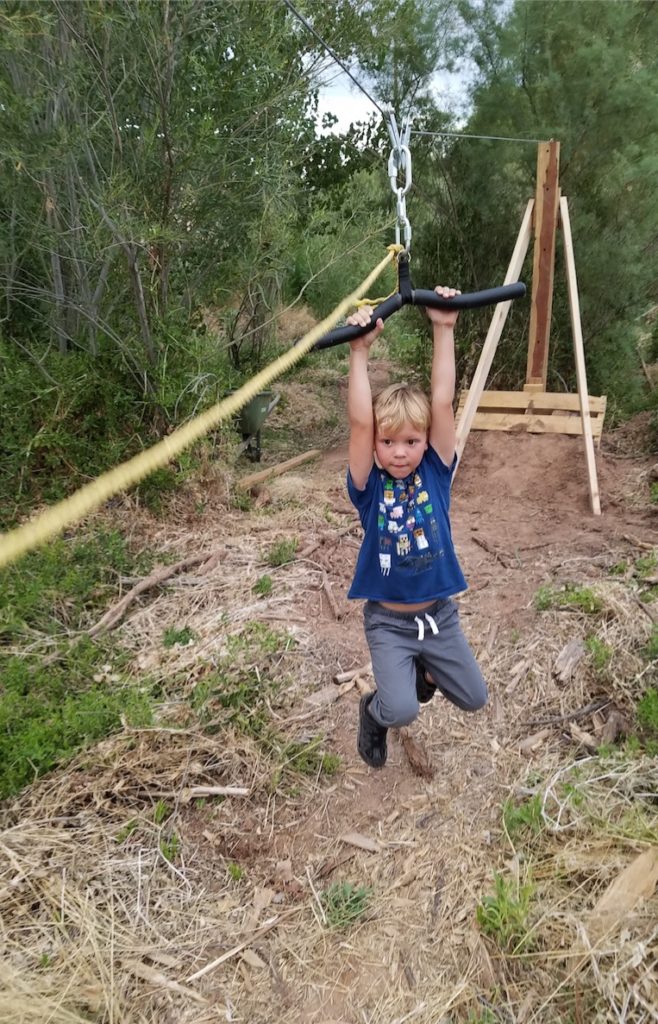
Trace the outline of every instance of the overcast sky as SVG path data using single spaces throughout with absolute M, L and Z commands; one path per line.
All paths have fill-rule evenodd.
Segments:
M 338 117 L 338 122 L 331 130 L 334 134 L 348 130 L 351 123 L 366 119 L 376 109 L 366 96 L 354 85 L 346 74 L 339 72 L 331 84 L 320 89 L 318 105 L 318 127 L 321 123 L 322 116 L 329 111 Z M 462 110 L 465 100 L 465 90 L 468 79 L 466 73 L 462 70 L 454 73 L 443 72 L 435 76 L 434 95 L 441 108 L 445 110 L 453 109 L 456 115 Z M 395 111 L 399 124 L 406 111 Z

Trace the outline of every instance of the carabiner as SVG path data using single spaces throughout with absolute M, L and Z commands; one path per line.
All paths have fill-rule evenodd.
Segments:
M 388 174 L 392 190 L 396 197 L 396 243 L 400 243 L 401 228 L 403 229 L 405 249 L 409 250 L 411 239 L 411 227 L 406 212 L 406 206 L 405 197 L 412 185 L 412 163 L 409 143 L 411 128 L 411 117 L 407 118 L 400 135 L 393 110 L 389 107 L 385 111 L 387 119 L 387 125 L 392 147 L 388 163 Z M 403 171 L 405 176 L 404 185 L 398 185 L 398 177 Z

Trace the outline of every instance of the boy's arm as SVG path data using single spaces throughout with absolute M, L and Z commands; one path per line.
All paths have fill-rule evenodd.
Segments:
M 456 437 L 453 405 L 455 382 L 454 328 L 459 313 L 427 308 L 427 312 L 433 327 L 433 352 L 431 382 L 431 422 L 428 440 L 446 466 L 451 466 L 454 456 L 456 444 Z M 445 298 L 452 297 L 460 293 L 454 289 L 439 286 L 435 290 Z
M 372 408 L 372 396 L 368 373 L 368 364 L 369 350 L 374 341 L 383 329 L 383 321 L 379 320 L 374 330 L 362 338 L 350 343 L 350 357 L 348 387 L 348 417 L 350 430 L 349 451 L 349 469 L 352 480 L 358 491 L 365 488 L 374 460 L 374 420 Z M 368 307 L 364 307 L 346 320 L 348 324 L 363 325 L 369 322 L 372 310 Z

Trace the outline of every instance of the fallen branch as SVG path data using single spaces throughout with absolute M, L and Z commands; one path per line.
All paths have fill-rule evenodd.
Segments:
M 333 682 L 338 685 L 353 681 L 356 677 L 369 675 L 372 671 L 372 664 L 370 660 L 367 663 L 357 668 L 347 671 L 335 674 L 333 677 Z
M 245 797 L 249 795 L 250 791 L 247 787 L 223 786 L 198 785 L 183 790 L 181 796 L 182 802 L 187 803 L 193 799 L 204 798 L 212 796 L 241 796 Z
M 543 718 L 530 720 L 524 723 L 524 726 L 533 727 L 545 725 L 560 725 L 564 723 L 580 719 L 603 709 L 610 705 L 611 701 L 607 699 L 599 699 L 576 711 L 560 716 L 551 716 Z
M 186 979 L 190 983 L 197 980 L 236 955 L 244 949 L 251 945 L 255 940 L 261 937 L 279 925 L 284 919 L 301 910 L 301 905 L 282 913 L 278 916 L 267 922 L 251 934 L 243 941 Z
M 317 449 L 313 449 L 285 461 L 279 464 L 253 474 L 244 477 L 236 483 L 236 487 L 241 490 L 247 490 L 259 483 L 272 477 L 280 475 L 297 466 L 321 454 L 321 450 Z
M 160 585 L 178 573 L 183 572 L 198 565 L 203 564 L 209 569 L 213 568 L 219 559 L 219 552 L 212 555 L 206 553 L 184 559 L 172 565 L 161 567 L 142 580 L 134 587 L 118 602 L 107 610 L 98 622 L 88 630 L 88 636 L 94 637 L 115 627 L 123 617 L 128 609 L 140 595 L 149 590 Z
M 514 568 L 514 560 L 512 556 L 506 553 L 501 553 L 486 541 L 478 536 L 472 535 L 471 539 L 477 544 L 490 554 L 506 568 Z
M 340 620 L 342 616 L 342 613 L 338 607 L 334 596 L 332 592 L 330 583 L 326 573 L 324 573 L 322 583 L 323 589 L 335 619 Z

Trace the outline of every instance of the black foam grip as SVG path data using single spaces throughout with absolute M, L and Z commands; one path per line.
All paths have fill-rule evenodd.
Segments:
M 328 348 L 346 342 L 354 340 L 368 333 L 375 325 L 378 319 L 385 320 L 402 307 L 402 298 L 398 292 L 386 299 L 374 309 L 369 324 L 362 326 L 355 326 L 349 325 L 335 328 L 316 342 L 312 350 L 318 350 Z
M 526 293 L 526 287 L 521 281 L 510 284 L 477 292 L 461 294 L 449 299 L 440 297 L 435 291 L 423 289 L 413 289 L 412 294 L 412 304 L 418 306 L 428 306 L 432 308 L 448 310 L 453 309 L 457 310 L 478 308 L 524 297 Z
M 526 286 L 520 281 L 511 284 L 472 293 L 467 293 L 447 299 L 440 296 L 434 291 L 422 289 L 413 289 L 410 294 L 411 298 L 405 302 L 401 294 L 397 293 L 389 297 L 375 308 L 368 325 L 361 326 L 343 326 L 334 329 L 316 342 L 312 350 L 321 350 L 354 340 L 368 333 L 379 319 L 385 320 L 409 302 L 414 305 L 447 310 L 452 309 L 462 310 L 487 306 L 524 297 L 526 293 Z

